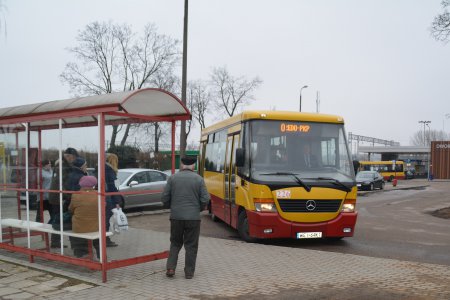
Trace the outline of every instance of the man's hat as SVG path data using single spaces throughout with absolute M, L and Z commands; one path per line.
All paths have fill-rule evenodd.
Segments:
M 184 156 L 186 157 L 182 157 L 181 160 L 182 163 L 187 166 L 195 164 L 197 161 L 197 156 Z
M 73 155 L 77 157 L 79 156 L 77 150 L 73 148 L 70 147 L 68 148 L 64 151 L 64 154 L 69 154 Z

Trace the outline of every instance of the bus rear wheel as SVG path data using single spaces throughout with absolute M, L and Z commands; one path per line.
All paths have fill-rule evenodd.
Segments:
M 251 243 L 253 243 L 257 241 L 257 239 L 249 235 L 249 228 L 248 219 L 245 211 L 241 211 L 239 214 L 238 219 L 238 232 L 241 238 L 245 241 Z

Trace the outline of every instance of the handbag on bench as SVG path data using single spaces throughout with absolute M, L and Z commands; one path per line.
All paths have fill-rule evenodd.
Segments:
M 63 213 L 63 231 L 72 230 L 72 214 L 68 211 Z M 60 216 L 59 214 L 55 216 L 52 222 L 52 228 L 55 230 L 60 230 Z

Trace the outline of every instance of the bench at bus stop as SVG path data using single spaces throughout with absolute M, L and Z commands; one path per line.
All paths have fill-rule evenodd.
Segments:
M 1 225 L 6 226 L 10 228 L 9 234 L 11 239 L 12 244 L 14 244 L 14 235 L 12 231 L 12 228 L 28 229 L 28 225 L 31 231 L 37 231 L 47 233 L 60 235 L 61 231 L 53 229 L 52 225 L 50 224 L 24 220 L 15 219 L 11 219 L 7 218 L 1 220 Z M 80 238 L 88 240 L 88 245 L 89 257 L 91 261 L 93 259 L 93 255 L 92 244 L 93 240 L 100 239 L 100 232 L 76 233 L 70 230 L 66 230 L 61 232 L 65 236 Z M 46 248 L 49 252 L 48 236 L 46 236 Z M 106 232 L 106 236 L 110 236 L 114 234 L 111 232 Z

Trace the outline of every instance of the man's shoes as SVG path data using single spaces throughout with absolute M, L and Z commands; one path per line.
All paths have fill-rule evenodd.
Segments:
M 173 269 L 167 269 L 166 274 L 167 277 L 173 277 L 175 274 L 175 270 Z
M 192 274 L 185 274 L 185 278 L 187 279 L 191 279 L 195 276 Z
M 112 239 L 107 238 L 106 241 L 106 247 L 116 247 L 119 245 L 111 240 Z

